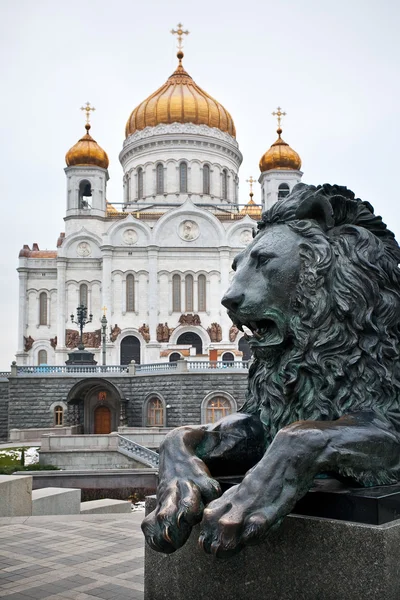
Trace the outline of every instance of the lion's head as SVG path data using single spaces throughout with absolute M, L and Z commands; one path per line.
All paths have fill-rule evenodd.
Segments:
M 236 257 L 233 267 L 236 271 L 232 284 L 223 300 L 235 325 L 250 330 L 248 338 L 256 359 L 250 368 L 247 400 L 242 410 L 246 412 L 259 411 L 270 441 L 281 427 L 300 419 L 335 419 L 345 413 L 369 408 L 386 413 L 399 410 L 400 394 L 400 249 L 392 233 L 374 212 L 370 204 L 354 198 L 354 194 L 345 187 L 325 185 L 317 187 L 298 184 L 289 196 L 264 213 L 253 242 Z

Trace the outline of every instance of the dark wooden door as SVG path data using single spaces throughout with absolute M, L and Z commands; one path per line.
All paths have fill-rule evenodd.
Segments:
M 120 348 L 121 352 L 120 364 L 125 365 L 129 364 L 134 359 L 136 364 L 140 364 L 140 340 L 134 336 L 128 336 L 122 339 Z
M 111 433 L 111 412 L 109 408 L 105 406 L 100 406 L 95 409 L 94 418 L 94 434 L 107 434 Z

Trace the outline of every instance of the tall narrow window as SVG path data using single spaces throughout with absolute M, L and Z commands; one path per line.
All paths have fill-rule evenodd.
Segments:
M 147 408 L 147 426 L 150 427 L 155 426 L 162 427 L 164 424 L 164 414 L 162 402 L 157 398 L 152 398 L 148 401 Z
M 47 363 L 47 351 L 45 350 L 40 350 L 38 354 L 38 365 L 46 365 Z
M 206 279 L 205 275 L 199 275 L 198 280 L 198 311 L 206 311 Z
M 134 277 L 132 274 L 128 274 L 126 278 L 126 311 L 129 312 L 133 312 L 135 309 L 135 286 Z
M 278 198 L 284 198 L 288 196 L 290 192 L 289 184 L 283 183 L 279 185 L 278 190 Z
M 54 422 L 55 426 L 62 426 L 63 424 L 63 407 L 59 405 L 55 407 L 54 412 Z
M 193 305 L 193 276 L 191 275 L 187 275 L 185 279 L 185 302 L 186 310 L 187 312 L 191 312 L 194 310 Z
M 42 292 L 39 297 L 39 324 L 42 325 L 47 325 L 48 323 L 48 301 L 47 294 L 46 292 Z
M 158 164 L 156 168 L 156 193 L 157 195 L 164 194 L 164 168 L 162 164 Z
M 226 200 L 227 198 L 228 200 L 228 174 L 226 169 L 224 169 L 222 173 L 222 199 Z
M 175 274 L 172 279 L 172 298 L 173 312 L 180 312 L 181 310 L 181 278 L 179 275 Z
M 232 407 L 230 402 L 226 398 L 220 397 L 214 397 L 207 402 L 206 409 L 206 422 L 213 423 L 228 415 L 232 413 Z
M 182 162 L 179 166 L 179 191 L 185 193 L 188 191 L 187 178 L 188 180 L 188 168 L 186 163 Z
M 85 284 L 81 284 L 79 290 L 79 304 L 88 307 L 88 286 Z
M 140 167 L 137 171 L 137 193 L 138 199 L 142 199 L 144 197 L 143 180 L 143 169 Z
M 203 194 L 210 194 L 210 169 L 209 165 L 204 165 L 203 168 Z

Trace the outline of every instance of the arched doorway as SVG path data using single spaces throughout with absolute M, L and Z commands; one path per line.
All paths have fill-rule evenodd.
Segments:
M 107 434 L 111 433 L 111 411 L 109 407 L 102 405 L 104 406 L 99 406 L 95 408 L 94 415 L 94 434 Z
M 196 354 L 203 354 L 203 350 L 202 341 L 199 335 L 193 332 L 186 332 L 181 334 L 178 338 L 176 343 L 179 345 L 190 345 L 196 348 Z
M 222 357 L 222 361 L 225 362 L 233 362 L 234 360 L 234 355 L 230 352 L 225 352 Z
M 169 358 L 169 362 L 176 362 L 182 358 L 181 354 L 176 352 L 174 352 L 170 354 Z
M 140 364 L 140 353 L 141 347 L 140 341 L 137 337 L 133 336 L 127 336 L 122 339 L 120 349 L 121 350 L 120 363 L 121 365 L 125 365 L 129 364 L 133 359 L 136 364 Z
M 250 347 L 247 341 L 243 336 L 239 341 L 238 348 L 243 354 L 242 360 L 247 361 L 245 360 L 250 360 L 252 357 L 252 355 Z

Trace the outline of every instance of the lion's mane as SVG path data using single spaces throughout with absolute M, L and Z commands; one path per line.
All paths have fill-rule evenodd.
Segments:
M 374 212 L 370 204 L 354 198 L 354 194 L 345 187 L 325 185 L 317 187 L 298 184 L 287 198 L 278 202 L 268 211 L 264 213 L 258 225 L 257 237 L 263 235 L 267 229 L 278 223 L 286 223 L 302 237 L 300 252 L 302 266 L 292 315 L 288 324 L 289 335 L 281 347 L 256 349 L 254 361 L 250 368 L 247 398 L 241 410 L 248 413 L 259 412 L 267 433 L 266 444 L 270 443 L 280 428 L 298 420 L 334 420 L 347 413 L 370 409 L 394 421 L 400 413 L 400 286 L 400 251 L 393 234 Z M 299 218 L 299 208 L 305 201 L 311 206 L 329 202 L 333 219 L 330 224 L 323 223 L 323 213 L 316 211 L 316 218 Z

